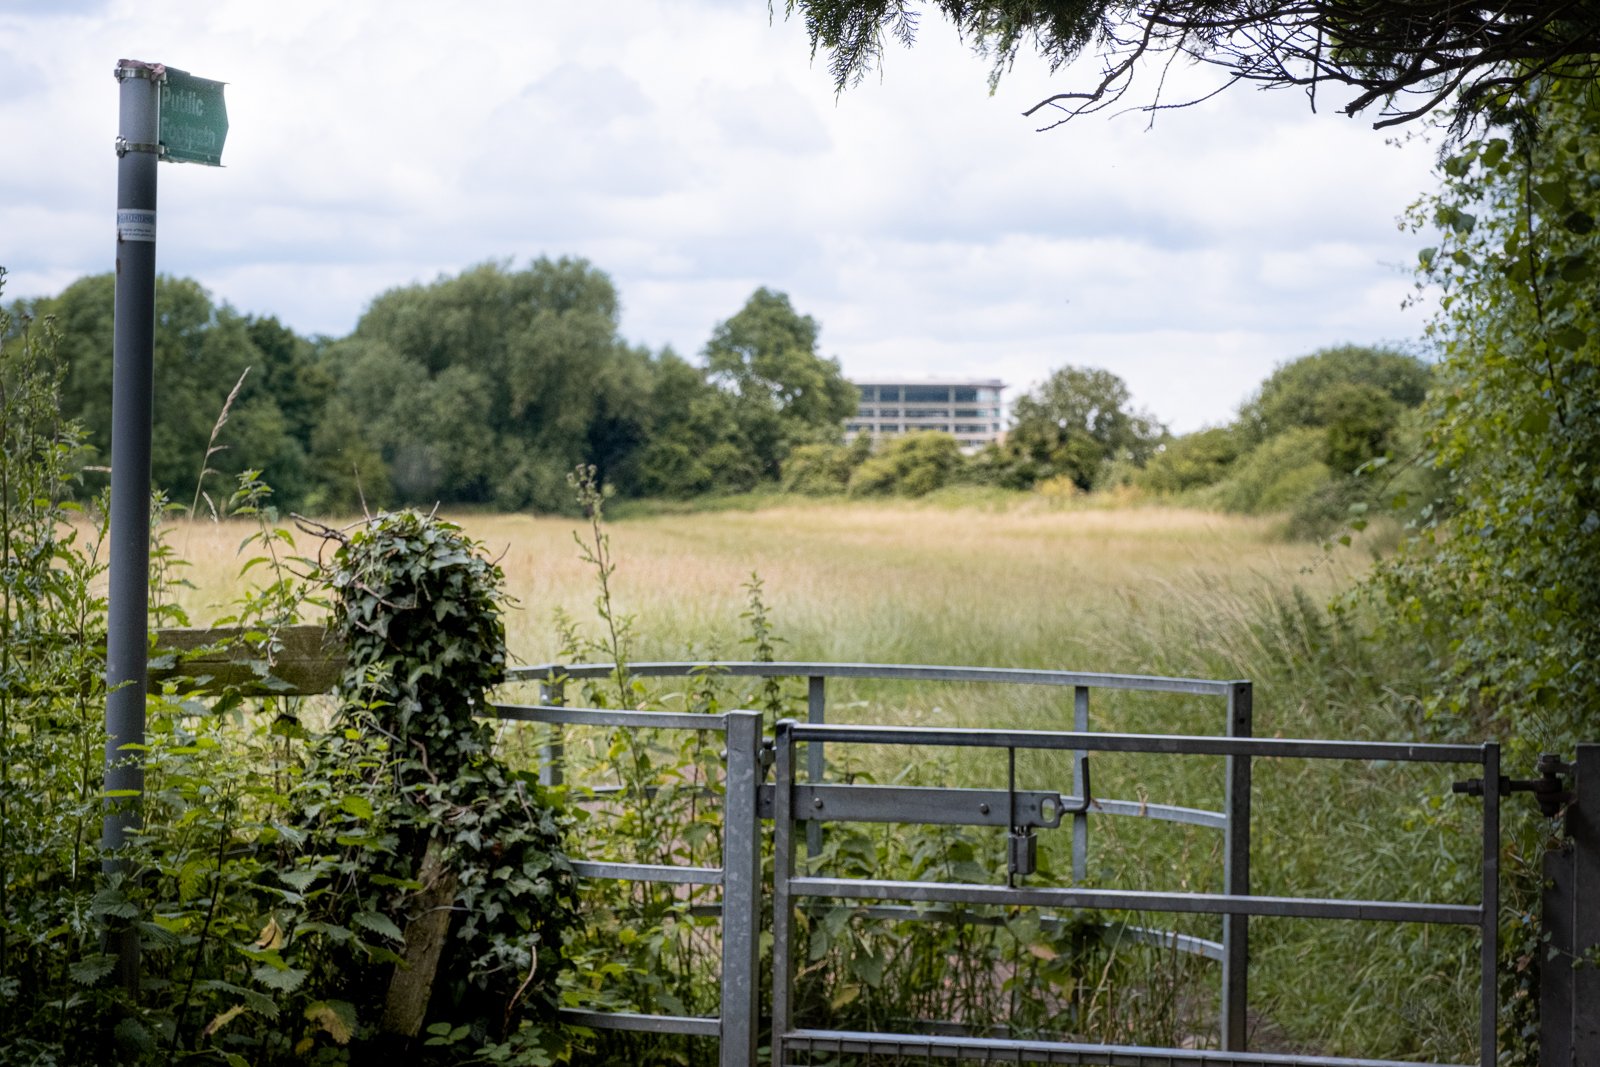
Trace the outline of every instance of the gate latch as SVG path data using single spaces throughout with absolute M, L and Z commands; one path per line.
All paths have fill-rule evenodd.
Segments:
M 1565 788 L 1564 776 L 1572 774 L 1572 766 L 1562 761 L 1558 754 L 1546 753 L 1540 756 L 1534 767 L 1541 777 L 1534 779 L 1514 779 L 1504 776 L 1499 777 L 1499 791 L 1503 794 L 1522 792 L 1532 793 L 1543 815 L 1554 819 L 1572 798 L 1571 790 Z M 1452 783 L 1452 793 L 1481 797 L 1485 791 L 1482 777 Z
M 1034 874 L 1037 869 L 1037 838 L 1033 826 L 1019 817 L 1016 782 L 1015 749 L 1008 749 L 1008 794 L 1010 818 L 1007 853 L 1007 885 L 1015 888 L 1017 878 Z M 1060 809 L 1059 815 L 1079 815 L 1088 811 L 1091 801 L 1091 790 L 1087 754 L 1080 757 L 1082 769 L 1083 796 L 1074 807 Z

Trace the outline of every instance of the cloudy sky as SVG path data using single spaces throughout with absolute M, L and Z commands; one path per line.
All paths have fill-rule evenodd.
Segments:
M 623 299 L 623 333 L 632 342 L 692 355 L 759 284 L 779 289 L 821 322 L 823 348 L 853 376 L 1001 376 L 1017 393 L 1065 363 L 1106 367 L 1126 379 L 1139 404 L 1180 431 L 1225 420 L 1275 364 L 1332 343 L 1407 343 L 1421 334 L 1423 312 L 1403 309 L 1419 239 L 1396 226 L 1404 207 L 1430 186 L 1431 147 L 1396 143 L 1361 120 L 1309 112 L 1302 95 L 1238 90 L 1148 123 L 1144 116 L 1089 117 L 1044 134 L 1020 112 L 1046 94 L 1084 81 L 1025 60 L 989 95 L 986 66 L 930 13 L 915 50 L 889 49 L 883 73 L 837 97 L 799 22 L 770 17 L 765 0 L 620 0 L 596 5 L 548 0 L 274 0 L 0 0 L 0 146 L 0 264 L 10 269 L 6 298 L 54 294 L 81 275 L 110 270 L 114 256 L 116 60 L 126 55 L 226 81 L 230 127 L 223 167 L 161 166 L 158 264 L 162 272 L 193 277 L 244 313 L 274 314 L 302 333 L 345 334 L 378 292 L 494 260 L 580 255 L 611 275 Z M 1203 84 L 1201 71 L 1176 71 L 1168 98 Z

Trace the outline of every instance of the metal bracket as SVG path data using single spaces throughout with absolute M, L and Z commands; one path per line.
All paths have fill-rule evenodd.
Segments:
M 149 80 L 158 84 L 166 81 L 167 68 L 161 63 L 147 63 L 142 61 L 122 59 L 114 70 L 114 78 L 120 82 L 131 78 Z
M 1502 795 L 1518 792 L 1532 792 L 1543 816 L 1555 819 L 1572 799 L 1572 791 L 1566 788 L 1564 778 L 1572 773 L 1572 766 L 1562 761 L 1558 754 L 1544 753 L 1539 758 L 1534 769 L 1542 776 L 1536 779 L 1513 779 L 1506 776 L 1499 776 L 1499 790 Z M 1452 783 L 1452 793 L 1480 797 L 1484 794 L 1484 782 L 1481 777 Z
M 121 158 L 130 152 L 143 152 L 155 154 L 159 157 L 165 154 L 165 147 L 158 143 L 151 143 L 129 142 L 124 137 L 118 136 L 115 141 L 115 150 L 117 157 Z

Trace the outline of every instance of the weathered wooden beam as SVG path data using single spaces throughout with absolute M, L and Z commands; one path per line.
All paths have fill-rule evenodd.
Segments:
M 335 687 L 347 663 L 343 647 L 321 625 L 296 625 L 277 631 L 281 647 L 266 675 L 261 655 L 243 639 L 245 629 L 238 627 L 203 629 L 165 629 L 157 631 L 147 674 L 153 688 L 169 678 L 184 677 L 198 680 L 201 692 L 216 693 L 231 689 L 245 695 L 305 696 L 329 692 Z

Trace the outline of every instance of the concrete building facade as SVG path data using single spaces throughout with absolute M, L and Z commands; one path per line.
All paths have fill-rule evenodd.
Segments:
M 847 440 L 866 433 L 878 439 L 919 431 L 937 431 L 953 435 L 964 450 L 973 451 L 1001 439 L 1003 426 L 1001 394 L 1006 385 L 998 379 L 931 380 L 867 379 L 853 381 L 861 395 L 856 416 L 845 423 Z

